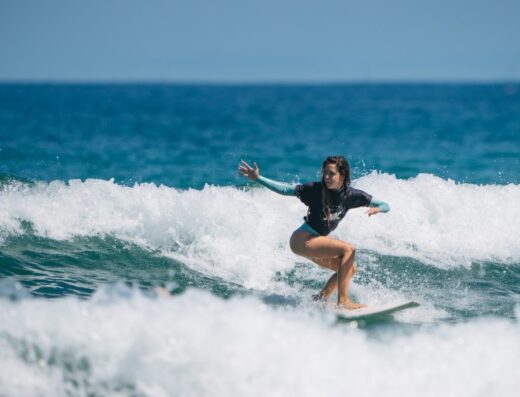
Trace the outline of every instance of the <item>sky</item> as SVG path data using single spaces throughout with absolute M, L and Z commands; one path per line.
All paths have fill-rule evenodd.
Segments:
M 305 0 L 185 0 L 0 0 L 0 81 L 127 81 L 224 82 L 459 81 L 520 81 L 520 0 L 392 0 L 366 0 L 362 1 L 334 0 L 309 1 Z

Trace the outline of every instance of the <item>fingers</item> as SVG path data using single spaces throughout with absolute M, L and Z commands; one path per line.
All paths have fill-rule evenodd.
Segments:
M 241 160 L 238 169 L 239 174 L 240 174 L 245 177 L 252 180 L 256 180 L 259 174 L 259 170 L 258 166 L 255 161 L 254 164 L 253 162 L 254 168 L 250 168 L 252 167 L 246 162 L 247 161 Z
M 249 165 L 243 160 L 241 160 L 241 164 L 239 164 L 238 170 L 243 176 L 247 176 L 248 172 L 250 169 Z
M 380 212 L 380 209 L 378 208 L 370 208 L 370 209 L 366 211 L 366 215 L 367 213 L 369 217 L 376 214 Z
M 252 171 L 253 170 L 247 162 L 243 160 L 241 160 L 242 166 L 243 167 L 247 169 L 248 171 Z
M 242 160 L 241 159 L 241 163 L 239 165 L 238 170 L 239 174 L 240 174 L 245 177 L 253 180 L 255 173 L 257 173 L 258 167 L 255 162 L 254 165 L 254 170 L 246 161 Z

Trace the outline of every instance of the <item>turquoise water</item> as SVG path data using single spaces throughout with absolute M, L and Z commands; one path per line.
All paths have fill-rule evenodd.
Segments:
M 520 85 L 241 85 L 4 85 L 0 87 L 0 395 L 114 395 L 131 396 L 259 394 L 305 395 L 354 391 L 361 395 L 483 395 L 511 395 L 518 386 L 520 265 Z M 341 153 L 350 159 L 355 185 L 390 204 L 392 212 L 367 219 L 362 209 L 350 211 L 333 236 L 356 244 L 358 269 L 352 291 L 356 299 L 371 305 L 415 299 L 422 306 L 370 322 L 338 322 L 330 310 L 311 301 L 330 273 L 289 251 L 288 237 L 301 223 L 306 208 L 296 199 L 278 195 L 247 183 L 235 171 L 240 158 L 257 162 L 263 175 L 285 181 L 316 181 L 324 156 Z M 158 286 L 169 288 L 173 297 L 163 298 L 153 291 Z

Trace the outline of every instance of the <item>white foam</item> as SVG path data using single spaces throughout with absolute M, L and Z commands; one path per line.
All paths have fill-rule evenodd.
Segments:
M 161 396 L 298 395 L 305 396 L 350 394 L 358 396 L 455 396 L 514 395 L 520 386 L 517 370 L 520 353 L 520 325 L 516 322 L 489 318 L 466 324 L 430 326 L 406 334 L 388 335 L 381 338 L 370 337 L 363 329 L 334 325 L 332 316 L 308 314 L 299 310 L 275 310 L 252 298 L 224 300 L 199 291 L 190 291 L 178 297 L 154 300 L 135 294 L 123 299 L 98 293 L 90 302 L 70 298 L 53 301 L 46 300 L 0 301 L 0 388 L 3 396 L 36 395 L 135 395 Z
M 275 274 L 292 268 L 298 258 L 288 249 L 288 240 L 292 231 L 301 224 L 307 208 L 295 198 L 281 196 L 262 188 L 245 191 L 230 187 L 207 186 L 202 190 L 182 190 L 151 184 L 137 184 L 132 187 L 121 186 L 111 181 L 89 179 L 85 181 L 72 180 L 67 184 L 57 181 L 48 184 L 40 183 L 30 188 L 5 187 L 0 192 L 0 235 L 5 236 L 24 232 L 22 221 L 30 222 L 35 235 L 61 240 L 82 236 L 111 235 L 143 246 L 180 260 L 198 271 L 255 289 L 283 289 L 288 287 L 271 281 Z M 336 236 L 351 242 L 360 248 L 373 250 L 383 254 L 412 257 L 440 267 L 467 265 L 474 261 L 491 260 L 506 263 L 520 263 L 520 185 L 493 186 L 459 184 L 430 175 L 423 175 L 407 180 L 400 180 L 390 175 L 373 173 L 355 181 L 354 185 L 389 203 L 392 209 L 389 213 L 368 218 L 362 209 L 351 210 L 337 230 Z
M 291 268 L 295 257 L 287 248 L 287 241 L 292 230 L 301 223 L 303 206 L 293 199 L 281 197 L 264 190 L 246 192 L 230 187 L 220 187 L 206 186 L 202 191 L 189 189 L 185 191 L 152 184 L 137 184 L 132 187 L 117 185 L 113 181 L 93 180 L 72 180 L 67 184 L 57 181 L 22 190 L 5 190 L 0 193 L 0 228 L 5 234 L 24 233 L 20 220 L 28 221 L 37 235 L 59 240 L 71 239 L 75 237 L 112 235 L 120 239 L 130 241 L 180 260 L 196 270 L 253 288 L 276 288 L 271 279 L 276 272 Z M 281 283 L 278 288 L 286 288 Z
M 422 174 L 407 180 L 400 180 L 391 175 L 373 173 L 354 181 L 357 187 L 367 191 L 379 198 L 390 203 L 391 211 L 383 216 L 374 216 L 367 220 L 359 211 L 353 213 L 348 222 L 341 224 L 338 231 L 340 237 L 348 238 L 363 247 L 390 255 L 413 257 L 440 267 L 468 265 L 473 261 L 492 261 L 506 263 L 520 263 L 520 246 L 517 241 L 520 234 L 520 185 L 484 185 L 460 184 L 428 174 Z

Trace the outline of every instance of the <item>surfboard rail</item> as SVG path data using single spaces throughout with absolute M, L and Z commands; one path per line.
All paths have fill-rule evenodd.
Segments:
M 337 309 L 336 313 L 340 318 L 348 320 L 354 320 L 372 317 L 377 316 L 390 314 L 410 308 L 419 306 L 419 303 L 412 301 L 396 304 L 391 304 L 377 305 L 371 306 L 364 308 L 352 310 L 342 309 Z

